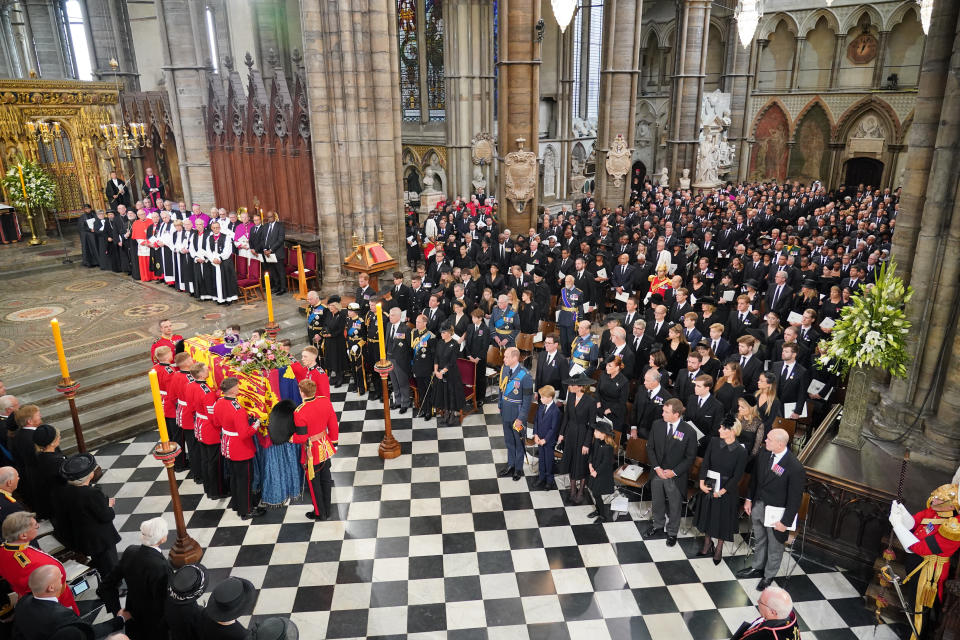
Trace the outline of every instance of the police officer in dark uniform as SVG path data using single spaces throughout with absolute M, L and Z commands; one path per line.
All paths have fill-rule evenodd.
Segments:
M 350 374 L 352 379 L 347 390 L 361 395 L 367 392 L 366 374 L 364 366 L 364 346 L 366 342 L 367 332 L 366 324 L 359 314 L 360 306 L 357 302 L 353 302 L 348 305 L 346 326 L 347 352 L 350 365 Z
M 324 364 L 329 376 L 332 388 L 344 385 L 344 377 L 348 368 L 345 332 L 346 318 L 340 306 L 341 299 L 339 295 L 330 295 L 327 301 L 327 311 L 325 315 L 322 329 Z

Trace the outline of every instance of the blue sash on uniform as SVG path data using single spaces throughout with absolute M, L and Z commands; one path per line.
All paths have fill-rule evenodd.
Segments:
M 503 327 L 508 319 L 512 321 L 515 314 L 514 310 L 510 307 L 505 314 L 498 318 L 494 326 L 499 329 Z

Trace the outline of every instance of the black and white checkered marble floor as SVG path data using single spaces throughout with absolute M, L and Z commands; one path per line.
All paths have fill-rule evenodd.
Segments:
M 756 617 L 757 579 L 737 580 L 733 573 L 744 566 L 745 555 L 731 556 L 718 566 L 695 555 L 699 544 L 692 530 L 672 549 L 661 539 L 643 541 L 639 515 L 647 506 L 631 502 L 632 520 L 592 525 L 589 506 L 565 506 L 558 491 L 530 491 L 531 475 L 524 481 L 496 477 L 496 468 L 507 459 L 496 405 L 466 419 L 462 427 L 443 427 L 394 413 L 393 429 L 403 448 L 400 458 L 384 461 L 377 456 L 383 425 L 382 405 L 351 394 L 332 393 L 341 421 L 340 447 L 332 465 L 339 519 L 314 524 L 305 518 L 309 498 L 249 522 L 241 521 L 224 503 L 206 500 L 199 485 L 184 479 L 179 486 L 189 533 L 207 550 L 202 562 L 210 571 L 213 585 L 230 574 L 250 579 L 260 591 L 253 616 L 290 615 L 306 638 L 550 638 L 621 638 L 667 640 L 728 638 L 743 620 Z M 858 578 L 804 561 L 781 583 L 794 597 L 804 640 L 894 639 L 905 636 L 901 627 L 874 626 L 874 617 L 861 605 L 865 584 Z M 149 454 L 157 436 L 152 433 L 100 449 L 97 460 L 107 471 L 101 483 L 106 495 L 117 497 L 117 526 L 123 537 L 119 549 L 137 542 L 140 522 L 163 513 L 172 527 L 166 471 Z

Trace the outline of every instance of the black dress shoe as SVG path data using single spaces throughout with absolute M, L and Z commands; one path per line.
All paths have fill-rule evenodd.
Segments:
M 599 514 L 597 510 L 595 508 L 592 512 L 587 515 L 587 518 L 594 518 L 598 517 Z
M 762 577 L 763 575 L 762 571 L 749 567 L 736 572 L 735 576 L 739 579 L 746 579 L 758 577 Z
M 705 557 L 713 555 L 714 551 L 714 545 L 712 544 L 705 550 L 702 549 L 696 553 L 696 557 Z
M 551 481 L 550 483 L 544 485 L 544 490 L 557 490 L 558 488 L 555 482 Z
M 544 482 L 538 478 L 538 479 L 533 482 L 532 487 L 534 489 L 539 489 L 537 490 L 544 488 L 545 486 Z
M 514 471 L 511 467 L 508 466 L 503 468 L 499 473 L 498 471 L 498 477 L 506 477 L 511 475 L 515 472 Z
M 672 547 L 676 545 L 677 543 L 677 536 L 673 535 L 667 537 L 666 547 Z
M 651 525 L 643 532 L 642 537 L 645 539 L 649 539 L 653 538 L 662 537 L 665 532 L 653 525 Z
M 519 470 L 515 470 L 513 477 L 513 481 L 518 481 L 522 479 L 524 474 Z
M 406 413 L 409 409 L 409 407 L 402 407 L 399 412 L 401 415 Z
M 761 592 L 773 584 L 773 578 L 762 578 L 756 587 L 757 591 L 761 591 Z

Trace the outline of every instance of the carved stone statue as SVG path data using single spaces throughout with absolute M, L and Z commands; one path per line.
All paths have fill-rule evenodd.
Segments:
M 691 184 L 691 180 L 689 176 L 690 172 L 689 168 L 682 169 L 682 174 L 679 180 L 679 185 L 682 190 L 686 190 L 690 189 Z
M 668 169 L 665 165 L 660 174 L 658 182 L 660 186 L 665 188 L 669 186 L 669 178 Z
M 475 192 L 485 192 L 486 188 L 487 182 L 483 175 L 482 169 L 478 166 L 475 166 L 473 172 L 472 186 L 473 186 Z
M 695 182 L 696 187 L 713 188 L 721 184 L 720 175 L 726 173 L 734 162 L 735 149 L 727 140 L 727 130 L 730 125 L 730 104 L 731 94 L 722 92 L 718 89 L 703 97 L 701 108 L 701 128 L 699 133 Z
M 423 189 L 421 193 L 421 212 L 428 213 L 434 209 L 437 203 L 444 200 L 445 196 L 441 190 L 446 183 L 446 178 L 445 173 L 439 162 L 439 158 L 433 154 L 430 164 L 424 170 Z
M 620 187 L 623 179 L 630 170 L 630 162 L 632 150 L 627 148 L 622 134 L 617 134 L 616 138 L 611 145 L 606 158 L 606 170 L 608 174 L 612 179 L 615 187 Z

